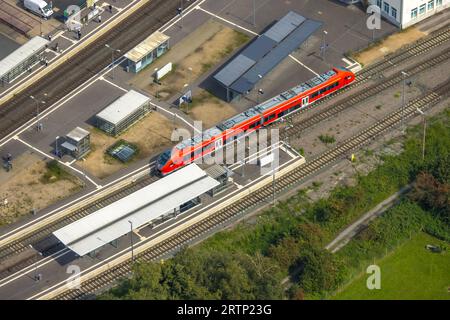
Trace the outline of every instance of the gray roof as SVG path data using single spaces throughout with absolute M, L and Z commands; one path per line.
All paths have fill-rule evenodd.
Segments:
M 41 51 L 49 42 L 48 40 L 43 38 L 39 36 L 35 36 L 27 42 L 0 61 L 0 79 L 16 67 L 32 56 Z
M 228 173 L 228 171 L 222 166 L 218 164 L 215 164 L 205 169 L 205 171 L 211 178 L 216 179 L 222 176 L 223 175 Z
M 131 90 L 116 100 L 111 104 L 95 116 L 116 125 L 124 120 L 145 104 L 149 102 L 150 98 L 134 90 Z
M 61 146 L 62 147 L 68 150 L 72 151 L 76 151 L 77 149 L 77 147 L 70 143 L 66 141 L 62 143 Z
M 256 83 L 260 80 L 259 75 L 264 76 L 274 68 L 292 52 L 296 50 L 306 39 L 320 27 L 322 23 L 314 20 L 306 20 L 300 27 L 296 29 L 288 36 L 276 47 L 264 57 L 260 60 L 250 69 L 242 75 L 240 79 L 231 85 L 230 88 L 235 91 L 240 93 L 244 93 L 252 89 Z
M 224 68 L 218 73 L 214 77 L 219 81 L 225 85 L 229 86 L 244 73 L 256 63 L 255 61 L 241 54 L 237 58 L 233 60 Z
M 297 28 L 304 22 L 305 22 L 306 18 L 296 13 L 291 11 L 270 28 L 266 33 L 265 31 L 265 36 L 279 43 L 280 42 L 293 31 Z
M 191 164 L 159 180 L 88 215 L 58 230 L 53 233 L 62 243 L 80 256 L 84 255 L 130 232 L 130 220 L 134 229 L 138 228 L 172 211 L 181 205 L 201 195 L 219 185 L 219 182 L 209 176 L 195 164 Z
M 77 142 L 78 142 L 90 134 L 89 132 L 82 128 L 78 127 L 77 127 L 74 129 L 65 136 Z
M 270 71 L 293 51 L 297 48 L 313 33 L 321 26 L 321 22 L 310 20 L 292 11 L 291 11 L 276 23 L 248 46 L 235 58 L 213 77 L 223 85 L 239 93 L 244 93 L 252 89 L 260 79 L 259 75 L 264 76 Z

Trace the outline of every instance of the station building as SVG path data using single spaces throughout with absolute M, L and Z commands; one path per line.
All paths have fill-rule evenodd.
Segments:
M 43 55 L 47 45 L 49 44 L 49 41 L 39 36 L 35 36 L 27 42 L 0 61 L 0 81 L 2 85 L 8 84 L 15 79 L 28 70 L 43 59 Z
M 131 231 L 142 227 L 155 221 L 168 217 L 172 217 L 187 210 L 200 203 L 200 196 L 219 185 L 219 182 L 212 178 L 195 164 L 191 164 L 101 209 L 54 232 L 53 235 L 67 247 L 80 256 L 89 255 L 94 255 L 105 245 L 117 246 L 117 240 Z
M 65 140 L 61 145 L 64 153 L 69 154 L 76 159 L 80 159 L 86 155 L 90 150 L 90 133 L 87 131 L 79 127 L 77 127 L 66 135 Z
M 134 73 L 137 73 L 149 65 L 155 60 L 166 52 L 169 48 L 169 41 L 170 37 L 159 31 L 157 31 L 151 35 L 127 53 L 126 52 L 125 56 L 128 62 L 127 66 L 128 70 Z
M 369 0 L 370 5 L 377 5 L 380 9 L 382 17 L 383 17 L 395 25 L 403 29 L 413 25 L 445 9 L 450 7 L 450 0 Z
M 131 90 L 124 95 L 120 97 L 107 107 L 95 116 L 95 125 L 100 129 L 113 136 L 117 136 L 151 111 L 150 102 L 150 98 L 134 90 Z
M 238 55 L 220 70 L 213 77 L 221 87 L 225 89 L 226 101 L 230 101 L 244 94 L 248 94 L 262 78 L 266 75 L 313 34 L 322 24 L 318 21 L 307 19 L 299 14 L 291 11 L 250 44 Z

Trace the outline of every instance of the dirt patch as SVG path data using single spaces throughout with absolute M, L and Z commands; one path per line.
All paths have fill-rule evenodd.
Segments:
M 236 114 L 235 108 L 231 105 L 217 98 L 208 92 L 201 89 L 194 98 L 192 104 L 190 104 L 188 110 L 186 104 L 183 105 L 182 109 L 189 114 L 191 118 L 198 121 L 202 121 L 202 125 L 204 129 L 211 127 L 224 120 L 231 117 Z
M 366 49 L 359 53 L 355 54 L 355 59 L 359 62 L 364 65 L 369 65 L 374 62 L 382 58 L 386 55 L 393 52 L 410 43 L 412 43 L 425 36 L 427 34 L 414 27 L 411 27 L 403 31 L 398 32 L 390 36 L 378 43 Z
M 80 190 L 84 186 L 83 182 L 74 176 L 70 175 L 67 171 L 62 170 L 64 173 L 57 177 L 53 177 L 47 166 L 47 162 L 30 152 L 24 154 L 13 160 L 13 170 L 9 172 L 1 171 L 0 198 L 1 202 L 0 207 L 0 225 L 12 223 L 24 216 L 30 215 L 33 209 L 40 210 Z M 7 199 L 7 205 L 3 204 L 5 199 Z
M 176 93 L 183 91 L 187 84 L 191 84 L 201 76 L 207 72 L 223 59 L 249 40 L 248 36 L 212 20 L 211 19 L 187 37 L 178 43 L 164 56 L 154 64 L 150 66 L 131 81 L 131 84 L 136 86 L 164 100 L 169 98 Z M 159 85 L 151 82 L 155 68 L 160 68 L 169 62 L 173 62 L 173 71 L 161 80 Z
M 157 112 L 152 112 L 118 137 L 112 137 L 97 128 L 90 127 L 91 139 L 91 151 L 84 160 L 78 161 L 78 165 L 100 179 L 102 179 L 126 167 L 136 161 L 156 155 L 173 144 L 170 139 L 173 128 L 172 122 L 162 114 Z M 106 150 L 120 139 L 122 139 L 135 145 L 138 149 L 138 153 L 131 163 L 123 163 L 106 154 Z

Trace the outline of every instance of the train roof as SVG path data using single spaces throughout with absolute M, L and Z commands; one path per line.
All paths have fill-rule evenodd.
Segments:
M 182 150 L 188 147 L 194 146 L 200 143 L 200 142 L 209 140 L 214 137 L 219 135 L 223 132 L 219 128 L 215 126 L 206 130 L 201 133 L 196 135 L 193 137 L 189 139 L 187 139 L 177 144 L 176 147 L 178 150 Z
M 313 88 L 314 88 L 327 81 L 338 74 L 335 70 L 331 70 L 323 74 L 315 77 L 303 83 L 280 94 L 254 107 L 258 112 L 262 113 L 271 108 L 304 92 Z
M 255 108 L 251 108 L 239 114 L 234 116 L 231 118 L 226 120 L 217 126 L 219 128 L 224 131 L 224 130 L 231 129 L 236 126 L 245 121 L 258 115 L 259 115 L 259 113 Z

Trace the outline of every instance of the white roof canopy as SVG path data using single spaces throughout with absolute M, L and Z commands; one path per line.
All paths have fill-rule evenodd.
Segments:
M 151 52 L 157 48 L 166 41 L 170 39 L 170 37 L 159 31 L 157 31 L 148 37 L 127 53 L 124 56 L 135 63 L 139 62 L 141 60 Z
M 195 164 L 191 164 L 131 194 L 77 221 L 58 230 L 53 233 L 62 243 L 80 256 L 84 255 L 130 232 L 130 220 L 134 230 L 159 217 L 172 211 L 181 205 L 201 195 L 215 187 L 219 184 Z
M 150 98 L 134 90 L 127 91 L 127 93 L 116 100 L 111 104 L 96 115 L 97 117 L 105 120 L 115 125 L 116 125 L 128 117 L 145 104 L 150 101 Z
M 35 36 L 27 42 L 0 61 L 0 78 L 4 76 L 8 73 L 13 69 L 18 66 L 26 60 L 41 50 L 49 43 L 49 41 L 39 36 Z

